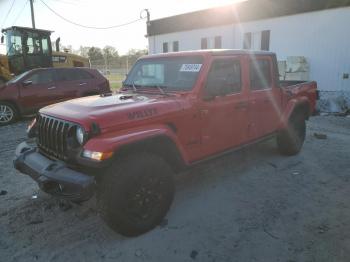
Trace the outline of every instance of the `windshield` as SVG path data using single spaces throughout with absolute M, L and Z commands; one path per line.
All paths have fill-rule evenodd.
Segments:
M 50 39 L 48 35 L 43 35 L 36 32 L 22 32 L 14 30 L 8 30 L 6 34 L 7 38 L 7 55 L 9 56 L 22 55 L 23 53 L 29 55 L 50 55 L 50 42 L 49 44 Z
M 7 55 L 10 56 L 17 55 L 21 55 L 22 53 L 22 38 L 20 33 L 15 31 L 9 30 L 6 35 L 7 41 Z
M 29 71 L 25 72 L 17 76 L 16 76 L 7 82 L 10 83 L 14 83 L 18 82 L 18 80 L 22 79 L 22 78 L 31 72 L 32 71 Z
M 196 81 L 202 65 L 203 58 L 199 56 L 193 56 L 189 57 L 170 57 L 139 60 L 132 69 L 124 83 L 125 86 L 136 87 L 157 87 L 166 88 L 167 91 L 188 91 L 192 89 Z

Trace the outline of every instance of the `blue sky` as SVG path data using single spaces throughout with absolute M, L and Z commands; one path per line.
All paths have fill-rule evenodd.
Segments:
M 103 47 L 106 45 L 112 45 L 122 54 L 133 48 L 141 49 L 147 47 L 147 40 L 144 36 L 146 32 L 145 20 L 124 27 L 107 30 L 100 30 L 84 29 L 68 23 L 53 14 L 41 1 L 43 1 L 58 13 L 67 18 L 75 22 L 88 26 L 105 27 L 119 24 L 138 19 L 142 9 L 148 8 L 151 13 L 151 20 L 159 18 L 226 4 L 235 2 L 235 0 L 175 0 L 171 1 L 151 0 L 146 1 L 134 0 L 128 0 L 124 1 L 112 0 L 35 0 L 34 5 L 36 24 L 37 28 L 55 31 L 52 36 L 52 41 L 60 36 L 62 45 L 72 45 L 75 50 L 81 45 L 86 46 L 94 46 Z M 4 23 L 5 17 L 13 1 L 14 0 L 0 0 L 0 27 L 8 27 L 14 25 L 31 27 L 30 8 L 28 0 L 15 0 L 12 10 Z M 5 48 L 0 46 L 0 53 Z

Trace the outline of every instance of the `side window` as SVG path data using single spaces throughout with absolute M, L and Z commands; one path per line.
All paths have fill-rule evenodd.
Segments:
M 173 44 L 173 52 L 178 52 L 179 50 L 179 41 L 174 41 Z
M 169 43 L 165 42 L 163 44 L 163 53 L 167 53 L 168 51 L 168 44 Z
M 44 55 L 48 55 L 50 50 L 49 49 L 49 44 L 48 40 L 49 41 L 47 37 L 43 37 L 41 41 L 42 41 L 42 50 Z
M 271 78 L 271 72 L 270 61 L 265 59 L 261 59 L 257 60 L 254 60 L 250 61 L 250 89 L 253 90 L 262 90 L 271 88 L 272 81 Z
M 74 76 L 73 72 L 70 71 L 72 70 L 62 69 L 57 69 L 56 71 L 57 81 L 70 81 L 75 80 L 75 76 Z
M 28 33 L 28 35 L 26 45 L 26 53 L 29 54 L 42 54 L 42 45 L 41 40 L 38 34 L 36 33 Z
M 229 59 L 221 60 L 222 59 L 214 61 L 212 64 L 210 71 L 208 75 L 206 86 L 206 91 L 207 95 L 213 96 L 231 94 L 240 93 L 242 89 L 241 78 L 241 68 L 240 61 L 236 60 Z
M 77 69 L 77 74 L 79 79 L 85 80 L 94 78 L 91 74 L 83 70 Z
M 58 69 L 56 70 L 57 78 L 58 81 L 71 81 L 80 80 L 91 79 L 94 77 L 87 72 L 83 70 L 77 69 L 73 68 L 75 69 Z
M 53 71 L 51 70 L 48 70 L 44 71 L 40 71 L 35 73 L 29 77 L 26 81 L 32 81 L 32 83 L 33 85 L 38 84 L 44 84 L 48 83 L 53 82 Z
M 208 43 L 207 38 L 201 38 L 201 49 L 207 49 L 208 47 Z

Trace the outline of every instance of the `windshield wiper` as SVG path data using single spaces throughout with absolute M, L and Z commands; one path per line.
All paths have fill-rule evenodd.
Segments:
M 164 86 L 156 85 L 156 86 L 160 92 L 164 95 L 166 95 L 166 91 L 165 93 L 164 88 L 167 88 Z
M 132 87 L 134 92 L 140 92 L 140 89 L 136 88 L 139 87 L 142 89 L 145 88 L 157 88 L 162 95 L 170 96 L 170 94 L 166 93 L 164 89 L 168 87 L 167 86 L 155 85 L 151 85 L 141 86 L 143 85 L 136 86 L 133 81 L 131 84 L 125 84 L 124 86 L 128 87 Z
M 133 92 L 136 93 L 138 90 L 135 84 L 134 83 L 133 81 L 131 84 L 124 84 L 125 87 L 132 87 L 133 88 Z
M 137 90 L 137 89 L 133 81 L 132 84 L 133 90 L 136 94 Z
M 166 93 L 164 89 L 168 87 L 166 86 L 157 85 L 154 85 L 150 86 L 146 86 L 152 88 L 157 88 L 162 95 L 165 95 L 170 96 L 170 94 Z

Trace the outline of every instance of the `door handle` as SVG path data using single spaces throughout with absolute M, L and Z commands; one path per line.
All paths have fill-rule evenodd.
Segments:
M 200 114 L 201 118 L 205 118 L 208 114 L 209 112 L 209 110 L 204 109 L 200 111 Z
M 57 88 L 55 87 L 57 86 L 52 86 L 46 89 L 50 90 Z
M 86 83 L 80 83 L 79 86 L 82 86 L 88 84 Z

